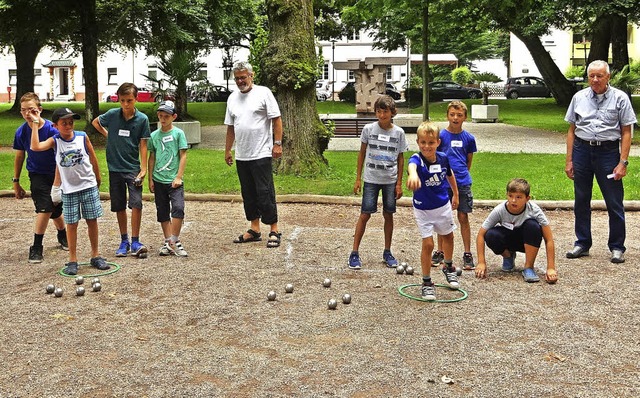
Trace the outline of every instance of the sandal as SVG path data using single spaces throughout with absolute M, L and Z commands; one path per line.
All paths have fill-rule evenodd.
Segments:
M 281 236 L 282 234 L 278 232 L 271 231 L 269 234 L 269 238 L 267 242 L 267 247 L 270 248 L 275 248 L 280 246 L 281 240 Z
M 233 241 L 235 243 L 244 243 L 261 241 L 262 240 L 260 231 L 259 233 L 251 229 L 248 229 L 247 232 L 250 236 L 249 238 L 245 238 L 243 233 L 238 238 Z

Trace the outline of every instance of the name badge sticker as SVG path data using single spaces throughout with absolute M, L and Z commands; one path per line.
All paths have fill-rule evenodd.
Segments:
M 383 134 L 379 134 L 378 136 L 378 140 L 386 142 L 390 142 L 390 136 L 388 135 Z
M 118 133 L 119 136 L 128 137 L 130 137 L 130 132 L 131 131 L 127 130 L 120 129 Z
M 507 229 L 512 230 L 514 229 L 514 224 L 507 222 L 500 224 Z
M 429 166 L 429 172 L 432 173 L 439 173 L 442 171 L 441 166 L 440 164 L 434 164 Z
M 173 140 L 173 136 L 171 135 L 167 135 L 169 136 L 166 136 L 162 138 L 162 142 L 166 143 L 168 142 L 172 142 Z
M 460 140 L 453 140 L 455 141 L 451 141 L 451 147 L 463 147 L 463 142 Z

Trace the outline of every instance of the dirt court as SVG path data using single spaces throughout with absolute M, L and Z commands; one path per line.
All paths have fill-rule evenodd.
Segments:
M 567 261 L 563 254 L 573 243 L 573 217 L 570 211 L 547 211 L 554 232 L 560 280 L 556 285 L 524 283 L 519 272 L 502 273 L 498 257 L 489 256 L 489 279 L 477 280 L 467 270 L 460 284 L 469 294 L 466 300 L 450 304 L 423 303 L 399 296 L 400 285 L 420 282 L 420 275 L 398 275 L 382 265 L 382 215 L 372 216 L 360 250 L 364 266 L 360 272 L 345 267 L 359 210 L 357 206 L 310 204 L 280 204 L 281 248 L 269 249 L 263 243 L 231 244 L 246 227 L 241 203 L 187 201 L 187 218 L 182 237 L 189 258 L 159 257 L 157 253 L 162 238 L 152 202 L 144 205 L 142 240 L 152 251 L 147 260 L 113 257 L 119 238 L 115 218 L 104 201 L 105 215 L 99 222 L 103 255 L 122 266 L 118 272 L 102 277 L 103 291 L 76 298 L 74 280 L 57 275 L 68 255 L 57 248 L 52 224 L 45 238 L 45 261 L 37 266 L 27 264 L 28 247 L 32 240 L 33 216 L 32 201 L 0 198 L 2 240 L 0 290 L 2 300 L 0 397 L 510 397 L 640 397 L 640 310 L 638 261 L 640 254 L 638 231 L 640 213 L 628 212 L 627 262 L 621 266 L 611 265 L 606 247 L 607 216 L 601 212 L 594 212 L 594 245 L 589 258 Z M 396 215 L 393 251 L 397 258 L 419 269 L 420 243 L 411 208 L 402 206 Z M 340 299 L 344 293 L 352 294 L 352 303 L 328 311 L 327 299 Z M 85 225 L 80 224 L 80 260 L 89 261 Z M 474 234 L 489 210 L 478 207 L 471 217 Z M 44 294 L 49 282 L 64 288 L 63 298 Z M 455 298 L 461 293 L 439 288 L 439 298 Z M 543 249 L 535 267 L 542 276 L 546 265 Z M 456 260 L 461 260 L 460 237 L 456 231 Z M 270 290 L 277 291 L 277 301 L 269 302 L 266 297 Z M 285 295 L 285 284 L 294 283 L 294 293 Z M 322 287 L 323 278 L 332 278 L 331 288 Z M 442 273 L 433 272 L 436 283 L 443 283 Z M 523 259 L 519 256 L 516 267 L 521 271 Z M 82 266 L 81 273 L 93 272 Z

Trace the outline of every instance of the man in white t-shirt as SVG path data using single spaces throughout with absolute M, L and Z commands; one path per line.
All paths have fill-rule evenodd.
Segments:
M 234 91 L 228 98 L 224 124 L 227 128 L 225 151 L 225 161 L 230 167 L 233 163 L 232 146 L 236 141 L 235 156 L 246 218 L 251 224 L 249 229 L 234 240 L 234 243 L 241 243 L 261 241 L 260 222 L 271 226 L 266 247 L 276 247 L 280 246 L 281 236 L 277 224 L 277 210 L 272 171 L 272 158 L 282 157 L 282 122 L 278 104 L 269 88 L 253 84 L 253 67 L 247 62 L 237 62 L 233 69 L 234 77 L 239 91 Z

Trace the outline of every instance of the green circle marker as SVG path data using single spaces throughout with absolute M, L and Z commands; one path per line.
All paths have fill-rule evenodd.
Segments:
M 81 275 L 86 278 L 93 277 L 98 277 L 107 275 L 112 274 L 120 270 L 121 266 L 115 263 L 111 262 L 106 262 L 107 264 L 112 266 L 113 268 L 101 273 L 89 274 L 85 274 Z M 74 278 L 79 275 L 71 275 L 64 273 L 65 266 L 58 271 L 61 276 L 70 278 Z M 90 262 L 83 262 L 78 264 L 79 266 L 90 265 Z
M 435 284 L 436 287 L 445 287 L 451 290 L 462 292 L 462 296 L 456 298 L 444 300 L 427 300 L 420 297 L 414 296 L 409 294 L 404 291 L 405 289 L 410 287 L 421 286 L 421 284 L 407 284 L 399 287 L 398 291 L 401 296 L 409 298 L 413 300 L 425 302 L 440 303 L 449 303 L 458 302 L 464 300 L 468 297 L 468 292 L 460 288 L 456 289 L 450 289 L 448 285 L 440 284 Z

